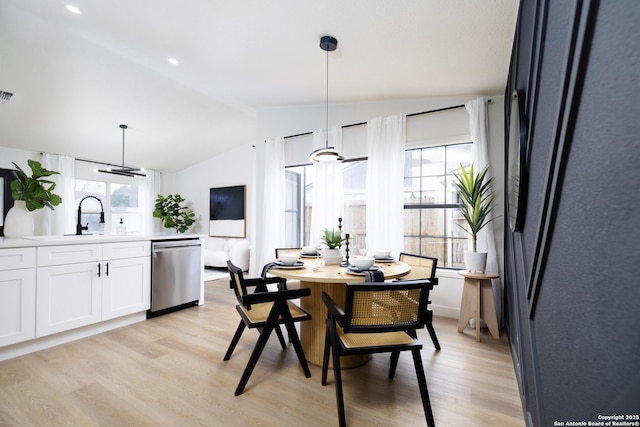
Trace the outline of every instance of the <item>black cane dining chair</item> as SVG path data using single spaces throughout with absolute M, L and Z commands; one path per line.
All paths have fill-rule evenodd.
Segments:
M 340 356 L 390 352 L 411 351 L 427 423 L 429 427 L 435 427 L 420 351 L 423 344 L 406 331 L 419 329 L 425 326 L 425 313 L 423 309 L 433 285 L 432 280 L 407 280 L 398 282 L 372 282 L 347 284 L 345 306 L 339 307 L 330 296 L 323 292 L 322 298 L 327 308 L 326 331 L 321 383 L 326 386 L 330 353 L 333 355 L 333 367 L 339 422 L 340 427 L 346 426 L 346 420 L 340 362 Z M 394 378 L 396 365 L 392 362 L 388 375 L 390 379 Z
M 275 251 L 276 260 L 279 260 L 282 254 L 295 254 L 301 256 L 302 252 L 302 248 L 276 248 Z M 300 288 L 300 280 L 295 280 L 289 279 L 287 282 L 287 287 L 290 289 L 295 289 Z
M 294 254 L 301 255 L 302 253 L 302 248 L 277 248 L 276 247 L 275 252 L 276 259 L 279 259 L 281 254 Z
M 438 259 L 433 257 L 424 256 L 405 253 L 400 253 L 399 261 L 409 264 L 411 267 L 411 271 L 406 275 L 401 278 L 401 280 L 422 279 L 434 279 L 436 271 L 437 263 Z M 432 302 L 428 301 L 424 308 L 426 311 L 426 326 L 436 350 L 441 350 L 440 346 L 433 324 L 433 313 L 427 306 Z M 437 284 L 437 280 L 434 284 Z
M 229 360 L 245 328 L 257 329 L 260 334 L 235 392 L 236 396 L 242 394 L 247 383 L 267 342 L 271 332 L 275 330 L 282 348 L 286 350 L 287 346 L 280 328 L 281 323 L 286 327 L 289 337 L 306 377 L 312 377 L 310 372 L 294 323 L 311 319 L 312 316 L 290 301 L 296 299 L 310 295 L 310 289 L 287 290 L 283 283 L 283 279 L 275 277 L 269 278 L 244 278 L 242 270 L 227 260 L 227 264 L 231 279 L 230 284 L 234 291 L 239 303 L 236 307 L 241 319 L 233 338 L 224 357 L 225 361 Z M 280 283 L 276 291 L 269 291 L 266 286 L 271 283 Z M 249 288 L 254 288 L 254 292 L 249 292 Z

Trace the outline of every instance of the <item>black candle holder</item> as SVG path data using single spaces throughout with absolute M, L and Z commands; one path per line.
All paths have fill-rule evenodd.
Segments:
M 345 261 L 340 265 L 347 267 L 350 265 L 349 260 L 349 233 L 346 233 L 345 236 Z

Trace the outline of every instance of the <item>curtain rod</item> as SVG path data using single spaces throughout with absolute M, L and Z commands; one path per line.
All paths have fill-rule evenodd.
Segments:
M 412 117 L 427 114 L 462 108 L 466 106 L 463 104 L 430 110 L 415 113 L 407 114 L 406 117 Z M 307 132 L 303 133 L 297 134 L 283 137 L 283 139 L 293 138 L 303 136 L 312 135 L 314 132 Z M 343 129 L 351 127 L 359 126 L 368 124 L 366 122 L 362 122 L 358 123 L 350 124 L 340 127 Z M 490 103 L 493 101 L 489 98 L 486 103 Z

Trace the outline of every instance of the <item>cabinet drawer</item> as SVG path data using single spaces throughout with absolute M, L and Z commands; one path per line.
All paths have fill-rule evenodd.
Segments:
M 125 259 L 129 258 L 150 256 L 150 241 L 134 241 L 130 242 L 106 243 L 103 246 L 103 259 L 107 260 L 112 259 Z
M 47 246 L 37 248 L 37 262 L 38 266 L 48 266 L 70 264 L 96 261 L 99 262 L 102 260 L 102 244 L 84 244 L 81 245 Z
M 32 247 L 27 248 L 18 248 L 0 249 L 0 271 L 35 267 L 36 263 L 36 249 Z

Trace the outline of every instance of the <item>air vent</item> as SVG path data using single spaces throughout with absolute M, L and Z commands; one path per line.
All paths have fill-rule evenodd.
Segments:
M 9 102 L 13 96 L 15 94 L 5 91 L 0 91 L 0 102 Z

